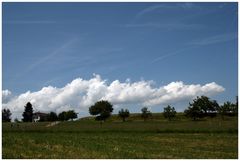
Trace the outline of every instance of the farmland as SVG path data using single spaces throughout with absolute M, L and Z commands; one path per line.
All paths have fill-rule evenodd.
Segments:
M 93 120 L 92 118 L 87 118 L 76 121 L 72 121 L 62 122 L 54 126 L 48 127 L 49 122 L 29 123 L 19 123 L 19 126 L 11 127 L 11 123 L 3 123 L 2 144 L 2 150 L 3 158 L 54 158 L 58 159 L 63 158 L 93 158 L 112 159 L 117 158 L 122 159 L 126 158 L 130 159 L 141 158 L 160 159 L 169 158 L 173 159 L 186 158 L 202 159 L 207 158 L 237 158 L 238 154 L 238 137 L 237 133 L 238 129 L 238 124 L 237 117 L 228 117 L 223 120 L 219 117 L 213 118 L 208 118 L 198 121 L 192 121 L 179 114 L 176 119 L 172 121 L 168 121 L 160 114 L 154 114 L 152 119 L 143 122 L 137 114 L 130 117 L 127 122 L 123 122 L 116 116 L 111 117 L 108 121 L 102 124 Z

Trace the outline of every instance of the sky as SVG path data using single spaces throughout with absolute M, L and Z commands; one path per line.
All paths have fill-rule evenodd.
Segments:
M 203 95 L 209 96 L 213 100 L 217 100 L 220 104 L 226 101 L 235 102 L 235 98 L 238 93 L 238 61 L 237 49 L 238 41 L 237 35 L 238 23 L 237 2 L 219 3 L 166 3 L 160 2 L 148 3 L 144 2 L 138 3 L 95 3 L 29 3 L 3 2 L 2 9 L 2 71 L 2 94 L 3 108 L 9 108 L 13 114 L 12 118 L 21 118 L 25 103 L 32 102 L 35 111 L 50 112 L 50 111 L 59 112 L 72 109 L 79 113 L 79 117 L 88 116 L 88 108 L 97 101 L 104 99 L 110 101 L 113 105 L 115 114 L 122 108 L 127 108 L 132 112 L 139 112 L 143 106 L 147 106 L 153 112 L 161 112 L 166 105 L 170 104 L 178 111 L 182 111 L 188 107 L 188 103 L 198 96 Z

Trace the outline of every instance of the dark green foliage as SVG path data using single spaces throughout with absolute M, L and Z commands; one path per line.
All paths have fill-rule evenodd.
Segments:
M 25 107 L 25 110 L 22 115 L 23 117 L 22 121 L 23 119 L 23 122 L 32 122 L 33 115 L 33 111 L 32 104 L 29 102 L 28 102 Z
M 169 104 L 168 106 L 164 108 L 164 110 L 163 114 L 166 119 L 167 117 L 169 121 L 173 119 L 176 115 L 176 113 L 175 108 L 170 106 Z
M 208 116 L 212 116 L 210 117 L 216 116 L 216 111 L 219 106 L 217 102 L 218 101 L 212 100 L 214 101 L 209 100 L 209 98 L 205 96 L 200 96 L 202 97 L 197 97 L 197 98 L 193 100 L 193 103 L 189 103 L 189 107 L 184 112 L 187 117 L 191 117 L 194 120 L 196 120 L 203 117 Z
M 184 112 L 186 116 L 192 118 L 194 121 L 198 119 L 203 117 L 203 112 L 199 106 L 192 106 L 190 103 L 188 109 L 187 108 Z
M 49 122 L 56 121 L 58 120 L 58 117 L 56 113 L 52 112 L 46 114 L 42 114 L 40 117 L 40 120 L 38 121 L 42 122 L 51 121 Z
M 149 112 L 147 107 L 143 107 L 141 110 L 142 112 L 141 116 L 144 120 L 145 122 L 150 116 L 151 118 L 152 114 L 150 111 Z
M 40 120 L 38 121 L 42 122 L 49 121 L 49 114 L 44 115 L 40 116 Z
M 214 100 L 215 101 L 210 101 L 210 99 L 209 98 L 205 96 L 200 96 L 202 97 L 196 97 L 198 98 L 193 100 L 193 105 L 195 106 L 199 106 L 206 116 L 208 113 L 215 112 L 217 107 L 219 106 L 217 102 Z
M 101 120 L 105 121 L 105 120 L 110 117 L 112 110 L 113 112 L 112 104 L 107 101 L 101 100 L 103 101 L 99 101 L 94 104 L 94 105 L 89 108 L 89 113 L 92 115 L 96 115 L 96 116 L 95 120 L 99 121 L 103 121 Z
M 48 121 L 57 121 L 58 119 L 57 114 L 54 112 L 50 112 L 48 115 Z
M 129 117 L 130 114 L 128 109 L 123 110 L 125 109 L 121 109 L 119 112 L 118 116 L 122 118 L 123 122 L 125 122 L 125 120 L 128 116 Z
M 238 116 L 238 96 L 236 96 L 236 101 L 233 111 L 235 116 Z
M 10 122 L 11 120 L 11 115 L 12 115 L 9 109 L 3 109 L 2 112 L 2 122 Z
M 64 111 L 58 114 L 58 119 L 61 121 L 66 121 L 67 120 L 67 116 L 66 111 Z
M 228 101 L 223 104 L 223 105 L 218 107 L 217 110 L 220 115 L 221 115 L 222 119 L 224 119 L 224 115 L 232 116 L 237 115 L 237 108 L 236 104 L 231 103 L 231 102 Z
M 77 113 L 74 112 L 74 110 L 70 110 L 68 111 L 64 111 L 60 113 L 59 112 L 58 119 L 61 121 L 66 121 L 71 119 L 72 120 L 75 118 L 77 118 Z
M 59 114 L 58 116 L 55 112 L 51 112 L 47 114 L 42 113 L 40 119 L 41 117 L 40 122 L 50 121 L 50 122 L 59 120 L 62 121 L 66 121 L 71 119 L 72 121 L 75 118 L 77 118 L 77 113 L 74 112 L 74 110 L 70 110 L 68 111 L 64 111 L 60 113 Z
M 74 110 L 70 110 L 68 111 L 67 112 L 67 116 L 68 120 L 71 119 L 72 120 L 76 118 L 77 118 L 77 112 L 76 114 Z

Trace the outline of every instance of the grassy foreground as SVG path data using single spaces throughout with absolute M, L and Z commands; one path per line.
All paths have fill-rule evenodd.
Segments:
M 19 127 L 11 127 L 9 123 L 3 123 L 2 146 L 2 150 L 3 158 L 53 158 L 57 159 L 66 158 L 101 158 L 105 159 L 110 158 L 126 158 L 130 159 L 139 158 L 161 159 L 168 158 L 176 159 L 185 158 L 197 159 L 212 158 L 238 158 L 238 149 L 237 118 L 232 117 L 223 121 L 219 118 L 209 119 L 201 121 L 182 120 L 168 121 L 161 119 L 155 119 L 144 122 L 136 119 L 123 123 L 116 119 L 107 122 L 101 125 L 101 124 L 90 119 L 72 122 L 61 122 L 60 124 L 50 127 L 46 127 L 47 123 L 21 123 Z

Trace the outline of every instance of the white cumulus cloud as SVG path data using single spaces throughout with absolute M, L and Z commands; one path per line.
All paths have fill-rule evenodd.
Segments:
M 12 93 L 8 90 L 2 91 L 3 95 L 3 108 L 9 108 L 13 114 L 16 113 L 16 117 L 21 118 L 21 115 L 27 102 L 31 102 L 33 105 L 35 111 L 39 111 L 46 112 L 54 111 L 58 113 L 63 111 L 72 109 L 79 113 L 83 112 L 87 113 L 89 107 L 97 101 L 102 100 L 107 100 L 111 102 L 115 107 L 119 107 L 122 105 L 131 104 L 135 104 L 141 106 L 155 106 L 160 105 L 177 103 L 179 101 L 189 101 L 193 98 L 197 96 L 203 95 L 210 96 L 217 94 L 226 90 L 221 86 L 214 82 L 203 85 L 197 84 L 192 84 L 188 85 L 183 83 L 182 81 L 172 82 L 164 86 L 159 87 L 155 87 L 153 81 L 145 81 L 143 80 L 131 83 L 129 80 L 122 82 L 116 80 L 110 83 L 100 77 L 100 75 L 94 75 L 94 77 L 88 80 L 85 80 L 81 78 L 77 78 L 70 83 L 61 88 L 51 87 L 53 86 L 43 87 L 40 91 L 32 92 L 28 91 L 17 96 L 9 98 Z

